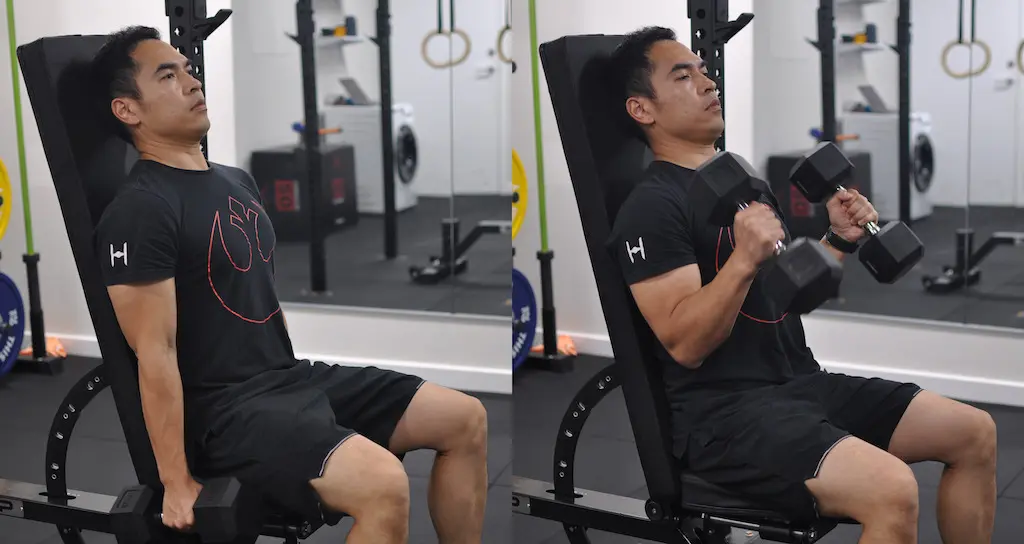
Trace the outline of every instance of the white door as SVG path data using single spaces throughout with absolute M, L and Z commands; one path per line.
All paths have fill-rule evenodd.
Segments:
M 505 0 L 448 0 L 454 3 L 457 26 L 470 36 L 472 48 L 469 58 L 452 69 L 452 101 L 453 193 L 457 195 L 466 194 L 511 194 L 511 164 L 505 157 L 510 154 L 508 129 L 504 122 L 507 98 L 502 90 L 510 85 L 510 67 L 498 59 L 496 47 L 498 35 L 505 22 Z M 461 56 L 463 44 L 457 39 L 453 45 L 453 56 Z
M 998 0 L 976 10 L 976 39 L 988 43 L 992 53 L 991 63 L 986 71 L 970 80 L 970 112 L 971 126 L 969 190 L 969 205 L 1012 206 L 1016 204 L 1018 191 L 1017 172 L 1017 132 L 1019 80 L 1015 56 L 1020 39 L 1021 9 L 1018 0 Z M 965 34 L 969 26 L 969 11 L 965 10 L 968 15 L 965 19 Z M 980 48 L 975 48 L 975 55 L 982 55 Z

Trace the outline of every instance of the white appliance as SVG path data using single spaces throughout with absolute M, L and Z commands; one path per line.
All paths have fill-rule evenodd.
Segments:
M 841 120 L 842 132 L 846 134 L 857 135 L 858 139 L 848 140 L 842 143 L 845 151 L 862 151 L 870 154 L 871 165 L 871 200 L 882 221 L 899 220 L 899 121 L 897 112 L 874 113 L 846 112 Z M 931 136 L 931 119 L 928 113 L 912 112 L 910 116 L 910 149 L 911 153 L 910 200 L 911 221 L 929 216 L 932 212 L 932 205 L 928 197 L 935 166 Z
M 322 106 L 323 128 L 341 128 L 340 133 L 326 135 L 325 142 L 329 144 L 348 144 L 354 147 L 357 194 L 357 208 L 359 213 L 380 214 L 384 212 L 384 174 L 380 104 L 368 105 Z M 400 212 L 414 207 L 418 200 L 415 188 L 415 177 L 418 161 L 418 148 L 416 136 L 413 129 L 414 119 L 412 106 L 408 104 L 394 104 L 392 108 L 394 159 L 395 210 Z

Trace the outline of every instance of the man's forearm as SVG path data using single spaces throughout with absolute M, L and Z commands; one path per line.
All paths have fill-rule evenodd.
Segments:
M 169 487 L 186 482 L 191 479 L 185 455 L 184 440 L 184 411 L 183 392 L 176 352 L 170 348 L 150 354 L 142 354 L 139 358 L 139 377 L 142 406 L 146 425 L 156 460 L 160 478 L 165 487 Z
M 674 330 L 685 331 L 685 337 L 679 344 L 678 354 L 686 366 L 695 365 L 720 346 L 729 336 L 757 271 L 756 267 L 745 263 L 734 254 L 719 271 L 714 279 L 695 293 L 682 301 L 672 313 L 679 315 Z

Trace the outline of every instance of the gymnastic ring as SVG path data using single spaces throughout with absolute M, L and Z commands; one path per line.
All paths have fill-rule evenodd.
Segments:
M 1017 62 L 1018 70 L 1024 75 L 1024 40 L 1022 40 L 1019 45 L 1017 51 Z
M 467 33 L 460 29 L 455 29 L 450 31 L 434 31 L 426 35 L 421 45 L 421 55 L 424 61 L 433 68 L 440 69 L 449 68 L 462 63 L 469 57 L 472 47 L 471 39 Z M 436 36 L 450 36 L 456 35 L 463 39 L 466 47 L 462 55 L 456 59 L 452 60 L 450 59 L 446 62 L 436 62 L 428 55 L 428 43 Z
M 979 75 L 986 71 L 990 65 L 992 58 L 991 50 L 987 43 L 983 41 L 977 40 L 973 42 L 961 42 L 954 40 L 947 44 L 944 48 L 941 57 L 941 65 L 946 74 L 955 79 L 963 79 Z M 948 65 L 948 57 L 952 50 L 959 46 L 973 47 L 975 45 L 979 46 L 985 54 L 985 60 L 980 68 L 976 70 L 968 70 L 964 72 L 953 72 Z
M 498 58 L 502 61 L 509 64 L 513 62 L 512 58 L 504 53 L 503 46 L 505 36 L 512 30 L 511 26 L 506 25 L 498 34 L 496 49 Z M 1024 46 L 1024 41 L 1022 41 L 1022 46 Z

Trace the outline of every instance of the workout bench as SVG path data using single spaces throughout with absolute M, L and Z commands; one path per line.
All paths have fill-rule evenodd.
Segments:
M 815 542 L 841 523 L 856 522 L 836 519 L 790 519 L 765 504 L 756 503 L 688 474 L 673 457 L 669 429 L 670 413 L 659 366 L 653 353 L 657 340 L 638 310 L 616 264 L 605 245 L 617 211 L 651 159 L 650 149 L 629 133 L 622 102 L 608 91 L 606 61 L 623 36 L 590 35 L 565 37 L 539 46 L 541 59 L 576 198 L 615 361 L 592 378 L 569 403 L 558 432 L 553 465 L 554 484 L 522 478 L 513 478 L 513 512 L 561 522 L 571 544 L 588 544 L 587 528 L 668 543 L 725 544 L 732 527 L 760 532 L 761 540 L 804 544 Z M 645 501 L 575 488 L 573 475 L 577 441 L 590 412 L 610 392 L 621 385 L 650 497 Z
M 145 424 L 138 385 L 137 360 L 121 332 L 101 276 L 101 265 L 95 252 L 94 233 L 97 221 L 139 156 L 134 148 L 115 136 L 112 116 L 96 107 L 102 104 L 87 67 L 107 37 L 75 35 L 43 38 L 18 48 L 18 57 L 63 216 L 97 338 L 103 362 L 72 388 L 55 414 L 46 449 L 46 486 L 0 479 L 0 514 L 57 525 L 64 544 L 83 544 L 81 530 L 113 533 L 111 513 L 116 497 L 67 490 L 65 473 L 67 446 L 79 414 L 100 391 L 110 386 L 139 482 L 153 489 L 161 489 L 158 471 Z M 289 544 L 308 537 L 323 525 L 323 520 L 307 520 L 264 504 L 260 515 L 241 531 L 253 543 L 259 535 L 283 538 Z

